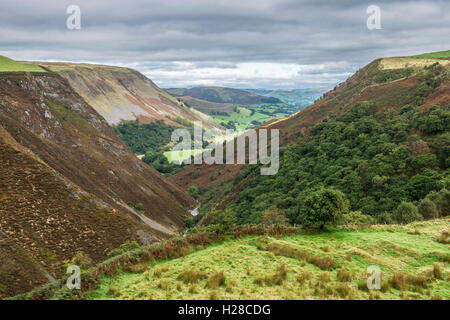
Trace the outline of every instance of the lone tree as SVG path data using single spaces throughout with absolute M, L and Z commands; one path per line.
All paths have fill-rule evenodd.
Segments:
M 302 213 L 299 218 L 301 218 L 299 222 L 306 226 L 314 227 L 322 229 L 327 225 L 335 225 L 342 221 L 343 217 L 348 211 L 348 202 L 344 194 L 337 190 L 324 188 L 312 193 L 304 200 Z
M 424 220 L 422 216 L 419 212 L 416 206 L 413 203 L 404 201 L 399 204 L 399 206 L 394 210 L 393 215 L 395 221 L 400 224 L 407 224 L 415 221 L 419 221 Z

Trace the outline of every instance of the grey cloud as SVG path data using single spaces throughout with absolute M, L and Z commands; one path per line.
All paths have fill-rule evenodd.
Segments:
M 131 0 L 126 2 L 115 0 L 75 0 L 65 1 L 3 0 L 0 4 L 0 53 L 18 59 L 43 60 L 85 61 L 114 64 L 134 67 L 151 77 L 162 86 L 184 86 L 205 80 L 218 85 L 242 86 L 250 84 L 266 87 L 284 87 L 313 86 L 340 82 L 350 73 L 374 59 L 383 56 L 405 55 L 448 49 L 450 29 L 450 2 L 442 0 L 417 1 L 401 0 L 377 0 L 373 1 L 353 0 L 328 1 L 322 0 L 176 0 L 155 1 Z M 242 79 L 239 74 L 234 77 L 209 74 L 209 79 L 204 79 L 200 72 L 195 72 L 196 79 L 179 73 L 183 70 L 199 71 L 211 68 L 237 69 L 238 64 L 253 62 L 302 65 L 298 74 L 289 80 L 270 78 Z M 66 9 L 69 4 L 78 4 L 82 11 L 82 30 L 70 31 L 65 28 Z M 382 30 L 371 31 L 366 28 L 366 7 L 371 4 L 380 5 L 382 12 Z

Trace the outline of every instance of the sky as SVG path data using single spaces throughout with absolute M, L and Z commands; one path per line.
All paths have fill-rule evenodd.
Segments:
M 240 88 L 293 89 L 298 88 L 331 87 L 343 81 L 361 67 L 380 57 L 409 55 L 450 49 L 450 0 L 411 1 L 407 0 L 332 0 L 166 0 L 162 1 L 136 0 L 121 1 L 117 0 L 0 0 L 0 54 L 19 60 L 87 62 L 132 67 L 143 73 L 161 87 L 224 86 Z M 65 24 L 70 15 L 66 12 L 69 5 L 78 5 L 81 11 L 80 29 L 69 30 Z M 367 21 L 370 15 L 366 11 L 371 4 L 380 7 L 380 29 L 368 30 Z

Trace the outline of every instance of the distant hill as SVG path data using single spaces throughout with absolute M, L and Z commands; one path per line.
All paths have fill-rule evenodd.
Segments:
M 231 88 L 221 87 L 197 87 L 193 88 L 182 89 L 184 88 L 167 89 L 168 92 L 174 94 L 184 96 L 189 96 L 195 98 L 204 100 L 216 103 L 223 103 L 247 105 L 258 104 L 265 104 L 272 103 L 270 104 L 282 103 L 282 101 L 276 98 L 263 96 L 244 90 Z
M 218 114 L 226 114 L 230 115 L 233 111 L 235 107 L 233 104 L 218 103 L 196 98 L 189 96 L 181 96 L 176 98 L 180 99 L 186 106 L 192 107 L 201 112 L 209 115 Z
M 306 107 L 310 105 L 323 94 L 329 90 L 330 88 L 321 87 L 323 88 L 293 89 L 295 90 L 278 90 L 256 89 L 246 89 L 249 91 L 263 96 L 276 98 L 280 100 L 285 103 L 297 106 L 301 108 Z

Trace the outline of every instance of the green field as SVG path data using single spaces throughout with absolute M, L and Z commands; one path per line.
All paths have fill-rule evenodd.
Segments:
M 197 154 L 201 154 L 203 151 L 203 149 L 192 149 L 194 150 L 174 151 L 168 151 L 163 153 L 165 157 L 166 157 L 169 163 L 171 163 L 175 161 L 181 162 L 188 158 L 192 156 L 196 156 Z
M 301 233 L 280 237 L 248 236 L 237 239 L 231 239 L 204 247 L 197 247 L 195 251 L 181 258 L 139 264 L 112 276 L 102 276 L 96 290 L 84 292 L 84 297 L 90 299 L 309 299 L 411 299 L 450 298 L 450 288 L 448 263 L 450 256 L 449 245 L 437 241 L 445 229 L 449 231 L 450 221 L 444 219 L 415 223 L 405 226 L 372 226 L 358 231 L 355 226 L 322 233 Z M 376 264 L 381 270 L 381 290 L 366 290 L 366 268 Z
M 450 50 L 446 50 L 448 51 L 443 51 L 437 52 L 427 53 L 419 55 L 414 56 L 414 57 L 421 58 L 450 58 Z
M 216 123 L 226 126 L 226 124 L 230 122 L 234 123 L 236 130 L 245 130 L 250 128 L 255 127 L 268 121 L 272 119 L 286 116 L 295 111 L 288 111 L 280 110 L 280 106 L 276 105 L 257 105 L 253 106 L 237 107 L 235 111 L 229 116 L 223 115 L 210 115 Z M 252 110 L 254 111 L 252 115 Z
M 3 56 L 0 56 L 0 72 L 46 72 L 44 69 L 37 65 L 24 63 L 19 62 L 8 58 Z

